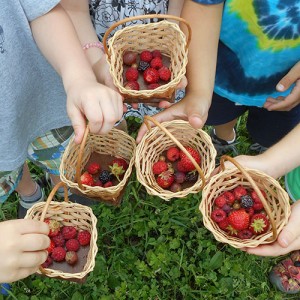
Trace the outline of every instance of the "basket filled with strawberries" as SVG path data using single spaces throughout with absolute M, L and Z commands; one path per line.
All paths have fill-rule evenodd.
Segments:
M 125 132 L 114 128 L 107 134 L 101 135 L 91 134 L 87 125 L 83 139 L 80 145 L 74 143 L 74 139 L 71 140 L 64 153 L 60 167 L 60 174 L 61 180 L 71 188 L 71 192 L 85 196 L 95 200 L 106 202 L 110 204 L 117 205 L 120 203 L 122 194 L 129 178 L 134 164 L 134 158 L 136 146 L 135 140 Z
M 281 187 L 280 183 L 268 175 L 258 170 L 243 168 L 237 161 L 230 157 L 225 155 L 221 157 L 220 164 L 221 171 L 212 177 L 203 190 L 202 195 L 202 199 L 199 208 L 203 216 L 203 222 L 206 228 L 210 230 L 218 241 L 228 244 L 236 248 L 251 247 L 257 247 L 258 245 L 271 243 L 275 241 L 282 228 L 286 225 L 291 212 L 289 198 L 285 190 Z M 235 165 L 235 168 L 225 168 L 225 159 Z
M 95 263 L 95 257 L 98 251 L 97 244 L 97 230 L 96 226 L 97 220 L 91 208 L 80 204 L 73 203 L 68 201 L 68 195 L 67 186 L 63 183 L 59 183 L 53 189 L 49 195 L 46 202 L 41 202 L 36 204 L 28 210 L 25 218 L 39 220 L 46 222 L 49 226 L 49 232 L 50 244 L 47 250 L 48 254 L 46 261 L 40 267 L 37 273 L 50 277 L 64 279 L 79 282 L 83 282 L 88 274 L 94 269 Z M 64 187 L 65 193 L 64 202 L 53 201 L 53 198 L 58 188 Z
M 210 136 L 201 129 L 194 129 L 187 121 L 177 120 L 161 123 L 149 116 L 145 116 L 144 120 L 149 130 L 144 136 L 136 149 L 135 164 L 138 181 L 144 186 L 149 194 L 157 196 L 167 201 L 173 198 L 182 198 L 191 193 L 197 193 L 202 190 L 204 186 L 215 166 L 216 151 L 212 143 Z M 149 121 L 157 126 L 150 129 Z
M 117 87 L 127 103 L 134 102 L 158 102 L 163 99 L 174 103 L 175 95 L 175 89 L 185 74 L 187 62 L 187 52 L 191 37 L 191 29 L 188 23 L 183 19 L 176 16 L 154 14 L 127 18 L 113 24 L 106 32 L 103 39 L 103 45 L 107 60 L 110 66 L 110 70 L 115 86 Z M 162 21 L 146 24 L 139 24 L 128 26 L 116 31 L 112 37 L 108 40 L 110 33 L 119 26 L 135 20 L 148 19 L 163 19 Z M 185 24 L 187 29 L 187 36 L 184 34 L 176 23 L 168 20 L 176 21 Z

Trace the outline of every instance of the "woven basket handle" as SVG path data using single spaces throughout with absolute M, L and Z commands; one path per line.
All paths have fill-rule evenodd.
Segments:
M 76 167 L 75 179 L 78 184 L 79 188 L 84 190 L 86 188 L 82 185 L 81 178 L 81 165 L 83 154 L 84 148 L 86 143 L 87 137 L 89 133 L 89 129 L 88 125 L 87 125 L 85 130 L 83 138 L 81 143 L 80 146 L 78 153 L 78 157 Z
M 202 170 L 198 164 L 195 160 L 191 155 L 177 139 L 164 127 L 155 119 L 154 118 L 147 115 L 145 116 L 144 117 L 144 121 L 149 131 L 151 128 L 151 126 L 150 126 L 148 121 L 151 121 L 153 123 L 163 131 L 164 131 L 167 136 L 178 146 L 191 161 L 200 175 L 200 176 L 202 180 L 202 184 L 201 189 L 203 189 L 205 185 L 206 181 Z
M 236 160 L 229 156 L 225 155 L 223 155 L 220 160 L 220 165 L 222 170 L 224 171 L 225 169 L 225 160 L 227 160 L 234 164 L 244 176 L 252 186 L 254 190 L 257 194 L 262 203 L 269 218 L 272 227 L 273 235 L 273 241 L 275 241 L 277 237 L 277 230 L 275 222 L 273 216 L 272 218 L 272 213 L 270 208 L 262 193 L 255 182 L 251 177 L 249 174 Z
M 109 56 L 108 53 L 107 41 L 110 33 L 117 27 L 125 23 L 136 20 L 147 19 L 157 18 L 160 19 L 170 19 L 175 20 L 181 22 L 185 24 L 188 30 L 188 34 L 186 38 L 186 49 L 188 48 L 191 40 L 191 27 L 189 23 L 184 19 L 173 15 L 161 14 L 150 14 L 148 15 L 142 15 L 126 18 L 117 22 L 110 26 L 106 32 L 105 33 L 103 39 L 103 45 L 105 53 Z
M 55 185 L 48 197 L 45 203 L 40 219 L 40 221 L 44 221 L 46 213 L 48 209 L 49 205 L 58 189 L 61 187 L 65 188 L 64 189 L 64 201 L 68 202 L 68 190 L 66 184 L 62 183 L 64 182 L 59 182 L 59 183 Z M 48 272 L 41 266 L 39 266 L 39 269 L 42 274 L 47 274 Z

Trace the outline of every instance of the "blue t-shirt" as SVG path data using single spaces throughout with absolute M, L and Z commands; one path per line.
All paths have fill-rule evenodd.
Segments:
M 300 0 L 270 0 L 266 1 L 258 0 L 225 0 L 219 46 L 215 87 L 214 91 L 218 94 L 236 103 L 253 106 L 262 106 L 269 96 L 275 97 L 289 94 L 290 90 L 280 93 L 276 91 L 276 85 L 300 59 Z M 196 2 L 204 4 L 215 4 L 223 2 L 219 0 L 193 0 Z

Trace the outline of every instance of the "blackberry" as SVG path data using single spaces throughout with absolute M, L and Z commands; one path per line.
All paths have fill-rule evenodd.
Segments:
M 196 172 L 190 172 L 186 174 L 186 179 L 184 179 L 188 182 L 193 182 L 198 180 L 198 173 Z
M 253 206 L 254 202 L 251 196 L 249 195 L 243 195 L 243 197 L 242 195 L 240 199 L 241 203 L 241 206 L 244 208 L 249 208 Z
M 107 183 L 108 181 L 112 181 L 114 177 L 113 174 L 111 174 L 108 170 L 104 170 L 100 172 L 99 179 L 102 183 L 103 184 Z
M 149 63 L 144 61 L 140 61 L 137 69 L 139 70 L 137 71 L 145 71 L 148 67 L 149 69 L 150 64 Z

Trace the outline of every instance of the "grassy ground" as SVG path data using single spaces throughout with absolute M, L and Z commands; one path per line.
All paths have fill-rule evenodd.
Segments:
M 94 212 L 98 219 L 98 245 L 99 249 L 94 270 L 83 285 L 61 280 L 53 279 L 34 275 L 13 284 L 11 293 L 6 299 L 70 299 L 74 300 L 87 299 L 99 299 L 103 300 L 114 299 L 171 299 L 244 300 L 248 299 L 262 300 L 299 299 L 299 295 L 289 296 L 275 290 L 268 281 L 268 273 L 272 267 L 281 258 L 268 258 L 252 256 L 226 245 L 217 242 L 212 235 L 202 224 L 202 217 L 198 209 L 201 198 L 201 194 L 190 196 L 184 199 L 176 199 L 166 202 L 157 197 L 149 196 L 137 180 L 134 173 L 127 187 L 121 207 L 114 207 L 103 204 L 99 204 L 93 207 Z M 4 220 L 16 217 L 17 198 L 14 194 L 7 202 L 0 207 L 0 219 Z M 248 137 L 245 127 L 245 120 L 241 119 L 239 126 L 239 151 L 244 154 L 248 153 L 248 148 L 251 142 Z M 131 119 L 130 130 L 135 131 L 139 125 Z M 32 168 L 39 176 L 40 170 Z

